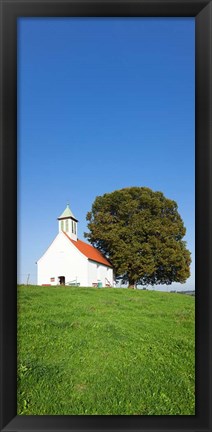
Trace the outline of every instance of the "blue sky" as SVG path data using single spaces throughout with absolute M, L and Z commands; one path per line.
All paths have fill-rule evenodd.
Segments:
M 36 283 L 36 262 L 48 247 L 58 232 L 57 218 L 69 202 L 72 211 L 79 221 L 77 234 L 81 240 L 86 229 L 86 216 L 96 196 L 128 186 L 146 186 L 163 192 L 166 197 L 176 200 L 187 230 L 185 239 L 192 254 L 192 275 L 185 285 L 177 284 L 177 289 L 194 288 L 194 205 L 194 153 L 195 131 L 194 104 L 194 63 L 195 27 L 194 18 L 19 18 L 18 23 L 18 281 L 25 283 L 30 273 L 30 283 Z

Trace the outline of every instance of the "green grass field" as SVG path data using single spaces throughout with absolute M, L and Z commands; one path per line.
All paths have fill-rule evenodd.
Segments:
M 194 368 L 195 364 L 194 339 L 194 297 L 180 294 L 151 291 L 108 288 L 91 288 L 18 286 L 18 415 L 195 415 L 195 396 L 194 391 L 195 383 Z

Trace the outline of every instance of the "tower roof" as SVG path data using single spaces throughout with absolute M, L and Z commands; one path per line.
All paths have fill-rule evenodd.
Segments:
M 71 218 L 75 220 L 76 222 L 77 220 L 73 214 L 69 206 L 69 204 L 67 204 L 67 206 L 63 212 L 58 218 L 58 220 L 62 219 Z

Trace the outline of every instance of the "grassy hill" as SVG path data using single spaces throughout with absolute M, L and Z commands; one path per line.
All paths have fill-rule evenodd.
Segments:
M 195 383 L 194 370 L 194 297 L 181 294 L 109 288 L 97 289 L 93 288 L 18 286 L 18 415 L 25 415 L 84 415 L 195 415 L 194 387 Z

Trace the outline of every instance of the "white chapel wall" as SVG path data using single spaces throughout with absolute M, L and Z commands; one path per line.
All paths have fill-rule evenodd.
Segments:
M 77 279 L 77 282 L 82 286 L 88 286 L 88 277 L 87 258 L 82 255 L 76 248 L 66 236 L 61 232 L 60 232 L 45 253 L 38 262 L 38 279 L 37 281 L 38 285 L 46 284 L 57 285 L 59 276 L 65 276 L 65 281 L 66 283 Z
M 92 261 L 89 261 L 88 259 L 88 286 L 92 286 L 94 284 L 92 283 L 97 283 L 97 263 Z
M 103 286 L 107 286 L 108 282 L 109 282 L 112 287 L 113 285 L 113 269 L 110 267 L 108 267 L 101 265 L 99 269 L 99 278 L 102 282 Z
M 107 286 L 108 282 L 109 283 L 113 286 L 113 270 L 109 267 L 107 267 L 99 263 L 89 260 L 88 261 L 88 285 L 91 286 L 95 283 L 101 282 L 103 286 Z

